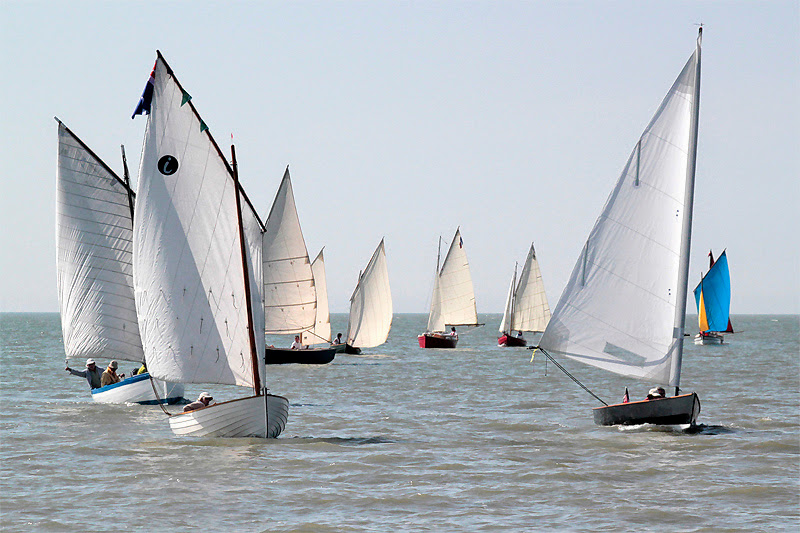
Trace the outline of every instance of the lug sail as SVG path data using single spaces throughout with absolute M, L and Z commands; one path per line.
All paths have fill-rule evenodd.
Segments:
M 67 358 L 100 357 L 138 361 L 144 361 L 134 298 L 132 270 L 132 205 L 133 193 L 126 184 L 59 120 L 56 218 L 57 222 L 57 280 L 64 345 Z
M 236 201 L 238 193 L 242 199 L 242 227 L 246 245 L 245 262 L 250 280 L 261 280 L 261 222 L 241 189 L 236 189 L 231 168 L 185 92 L 159 52 L 154 72 L 153 100 L 146 130 L 135 215 L 133 263 L 135 292 L 144 349 L 149 371 L 155 377 L 179 382 L 227 384 L 252 387 L 264 382 L 263 358 L 258 357 L 254 367 L 245 291 L 250 291 L 256 354 L 264 354 L 264 315 L 260 283 L 252 282 L 245 288 Z
M 553 354 L 560 354 L 618 374 L 679 386 L 683 340 L 697 136 L 700 72 L 700 39 L 696 48 L 638 142 L 586 242 L 540 343 L 540 347 Z
M 377 346 L 385 342 L 391 327 L 392 315 L 392 304 L 384 242 L 383 238 L 360 277 L 351 299 L 351 303 L 347 334 L 347 344 L 354 347 L 365 348 Z
M 316 319 L 314 327 L 310 330 L 303 332 L 302 337 L 302 343 L 306 345 L 324 343 L 330 343 L 331 339 L 331 330 L 326 278 L 323 251 L 322 249 L 311 264 L 312 273 L 316 290 L 317 303 L 316 306 Z
M 263 260 L 264 306 L 266 315 L 265 330 L 269 334 L 298 333 L 315 326 L 317 297 L 310 261 L 300 225 L 294 198 L 289 172 L 287 168 L 265 225 L 266 229 L 263 236 Z
M 544 332 L 550 317 L 550 311 L 546 296 L 543 280 L 533 244 L 532 244 L 520 277 L 514 296 L 513 314 L 511 322 L 510 329 L 533 332 Z
M 717 260 L 703 278 L 694 291 L 698 312 L 699 327 L 701 332 L 733 332 L 729 317 L 731 293 L 731 287 L 727 256 L 724 250 Z
M 445 327 L 452 326 L 478 326 L 475 296 L 468 262 L 459 228 L 457 229 L 439 273 L 439 291 L 442 321 Z
M 515 267 L 504 310 L 504 314 L 499 327 L 499 331 L 501 334 L 506 333 L 511 331 L 513 324 L 513 310 L 515 295 L 515 291 L 517 275 L 517 266 L 515 262 Z

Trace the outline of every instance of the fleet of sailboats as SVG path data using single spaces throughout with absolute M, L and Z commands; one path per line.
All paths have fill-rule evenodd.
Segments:
M 538 333 L 543 332 L 550 318 L 550 313 L 540 269 L 532 243 L 518 283 L 516 264 L 502 320 L 499 329 L 501 335 L 497 342 L 499 346 L 526 346 L 526 341 L 521 332 L 531 332 Z M 515 330 L 518 334 L 514 335 Z
M 715 262 L 711 250 L 709 256 L 709 271 L 704 275 L 694 291 L 698 314 L 698 323 L 700 331 L 694 338 L 694 343 L 698 345 L 715 344 L 723 344 L 723 333 L 734 333 L 730 317 L 731 284 L 727 256 L 725 250 Z
M 332 347 L 324 251 L 310 262 L 287 167 L 266 222 L 262 222 L 239 181 L 234 146 L 228 161 L 160 51 L 138 110 L 148 115 L 136 194 L 125 170 L 123 181 L 72 132 L 58 120 L 57 266 L 60 309 L 66 359 L 101 357 L 145 363 L 149 372 L 91 392 L 99 402 L 172 403 L 182 399 L 185 383 L 233 385 L 253 390 L 251 395 L 168 416 L 174 434 L 205 437 L 278 437 L 286 427 L 289 400 L 268 393 L 266 364 L 329 364 L 338 350 L 351 354 L 387 342 L 393 312 L 384 239 L 376 248 L 353 290 L 344 344 Z M 533 243 L 518 278 L 516 263 L 500 327 L 499 346 L 526 346 L 523 332 L 543 333 L 536 349 L 563 369 L 554 357 L 561 356 L 623 376 L 676 388 L 671 398 L 660 392 L 643 401 L 625 401 L 593 409 L 597 424 L 695 424 L 700 411 L 698 394 L 680 389 L 699 117 L 702 26 L 695 49 L 635 146 L 581 252 L 552 317 Z M 440 237 L 427 330 L 417 338 L 420 348 L 456 348 L 459 328 L 480 327 L 471 273 L 459 227 L 442 262 Z M 694 291 L 700 329 L 696 344 L 722 343 L 722 332 L 730 333 L 730 278 L 725 251 L 715 262 L 711 253 L 709 269 Z M 303 349 L 266 346 L 266 335 L 299 335 Z

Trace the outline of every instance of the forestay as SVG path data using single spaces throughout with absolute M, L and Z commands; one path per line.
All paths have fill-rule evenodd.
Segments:
M 57 280 L 64 345 L 67 357 L 98 357 L 142 361 L 143 355 L 135 305 L 132 272 L 132 193 L 124 182 L 59 120 L 56 219 L 57 251 Z
M 391 327 L 392 317 L 393 312 L 384 242 L 383 238 L 360 277 L 351 299 L 351 304 L 347 335 L 347 343 L 352 346 L 366 348 L 377 346 L 385 342 Z
M 266 316 L 265 329 L 267 333 L 298 333 L 314 326 L 316 317 L 316 304 L 317 300 L 314 279 L 296 208 L 289 172 L 287 168 L 265 225 L 263 240 L 264 305 Z
M 700 45 L 688 61 L 635 147 L 583 249 L 540 343 L 540 347 L 553 354 L 562 354 L 587 364 L 620 374 L 677 386 L 679 381 L 684 319 L 694 177 Z
M 322 343 L 331 341 L 331 330 L 326 277 L 324 262 L 323 250 L 320 250 L 318 255 L 311 264 L 311 268 L 316 292 L 316 318 L 314 327 L 310 330 L 303 332 L 302 337 L 302 343 L 305 345 Z
M 254 386 L 256 375 L 252 366 L 244 281 L 234 181 L 230 167 L 172 72 L 159 54 L 155 70 L 154 95 L 146 131 L 135 216 L 137 221 L 134 232 L 134 281 L 145 355 L 150 373 L 158 378 L 177 382 L 214 383 Z M 247 251 L 246 256 L 250 285 L 256 354 L 264 354 L 264 321 L 261 292 L 261 223 L 242 190 L 242 217 Z M 263 357 L 258 357 L 259 374 L 263 383 Z

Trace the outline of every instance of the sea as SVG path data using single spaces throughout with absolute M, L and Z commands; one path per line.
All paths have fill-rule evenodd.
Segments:
M 697 392 L 703 405 L 696 429 L 651 426 L 601 427 L 594 425 L 591 410 L 601 404 L 540 355 L 524 348 L 500 348 L 495 344 L 500 315 L 481 315 L 484 327 L 461 333 L 457 350 L 420 350 L 416 337 L 426 327 L 426 314 L 395 314 L 388 342 L 359 356 L 339 355 L 327 366 L 269 366 L 267 380 L 271 392 L 290 399 L 289 419 L 283 435 L 273 440 L 176 437 L 159 406 L 93 404 L 85 380 L 66 374 L 59 314 L 0 314 L 0 528 L 3 532 L 54 531 L 386 532 L 391 531 L 800 531 L 800 316 L 738 315 L 731 317 L 737 333 L 720 346 L 696 346 L 686 338 L 681 389 Z M 566 360 L 559 362 L 593 392 L 611 404 L 620 401 L 627 386 L 633 399 L 643 398 L 651 386 Z M 243 396 L 250 391 L 219 385 L 186 385 L 189 401 L 205 390 L 221 401 Z M 334 334 L 346 328 L 347 315 L 332 315 Z M 269 342 L 290 345 L 292 338 L 274 337 Z M 120 369 L 128 374 L 135 364 L 122 361 Z

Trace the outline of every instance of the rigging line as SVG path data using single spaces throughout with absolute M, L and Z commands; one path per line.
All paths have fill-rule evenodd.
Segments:
M 154 393 L 158 404 L 164 413 L 169 417 L 173 416 L 173 414 L 166 410 L 159 395 L 154 382 L 152 375 L 149 375 L 149 380 Z M 167 383 L 169 382 L 164 382 Z
M 592 396 L 603 404 L 603 405 L 608 406 L 606 402 L 600 398 L 584 385 L 551 356 L 547 351 L 540 347 L 538 347 L 539 352 L 540 351 L 563 372 L 573 381 Z

